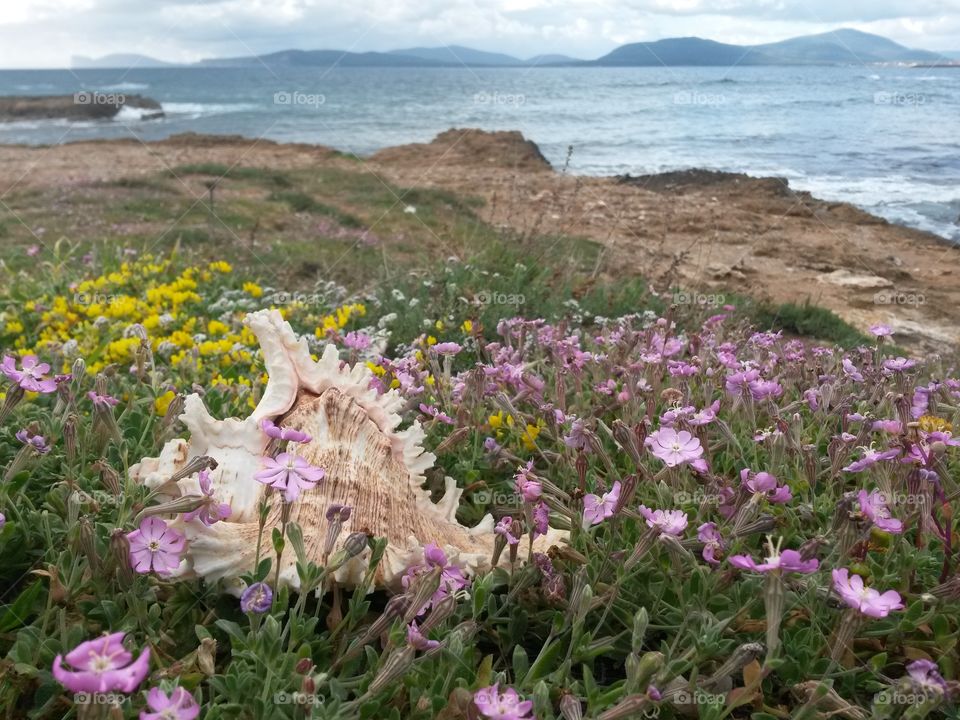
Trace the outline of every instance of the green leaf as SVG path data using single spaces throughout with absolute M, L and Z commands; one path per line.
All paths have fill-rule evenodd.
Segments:
M 274 528 L 272 531 L 272 544 L 275 552 L 278 557 L 282 555 L 285 547 L 285 540 L 282 531 L 278 528 Z
M 28 620 L 34 613 L 34 606 L 43 592 L 43 585 L 39 582 L 34 582 L 23 591 L 13 603 L 0 607 L 0 632 L 8 632 L 28 624 Z
M 255 580 L 260 583 L 268 577 L 272 564 L 272 558 L 266 557 L 260 561 L 255 574 Z
M 563 648 L 559 640 L 554 640 L 543 648 L 524 679 L 524 685 L 533 683 L 549 674 L 555 667 L 557 661 L 563 652 Z
M 514 648 L 512 662 L 515 678 L 524 678 L 529 670 L 529 659 L 526 650 L 520 645 L 516 645 Z

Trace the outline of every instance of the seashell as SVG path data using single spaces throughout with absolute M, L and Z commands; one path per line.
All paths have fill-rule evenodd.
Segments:
M 394 389 L 382 394 L 371 387 L 372 372 L 364 365 L 341 362 L 336 347 L 327 345 L 319 362 L 313 361 L 306 338 L 299 339 L 277 310 L 249 314 L 244 321 L 258 337 L 269 378 L 261 401 L 247 419 L 213 419 L 198 395 L 187 396 L 181 418 L 191 438 L 170 440 L 157 458 L 145 458 L 130 469 L 131 478 L 151 489 L 174 497 L 201 492 L 196 475 L 169 482 L 195 457 L 208 455 L 218 464 L 210 473 L 214 500 L 231 505 L 231 517 L 207 527 L 197 519 L 185 522 L 180 515 L 172 524 L 187 536 L 188 544 L 179 574 L 224 581 L 231 592 L 243 590 L 238 577 L 254 568 L 259 527 L 259 505 L 269 488 L 254 478 L 270 441 L 259 425 L 265 419 L 309 434 L 313 440 L 290 449 L 314 465 L 325 469 L 326 477 L 315 488 L 305 491 L 290 507 L 289 519 L 301 525 L 308 557 L 320 566 L 327 532 L 326 511 L 333 503 L 352 507 L 333 552 L 340 549 L 349 533 L 360 530 L 388 541 L 375 579 L 378 586 L 396 586 L 409 566 L 422 563 L 424 547 L 432 543 L 444 550 L 450 562 L 470 574 L 489 569 L 494 549 L 494 518 L 489 514 L 474 528 L 465 527 L 455 520 L 461 492 L 453 478 L 445 478 L 445 495 L 435 504 L 422 484 L 436 457 L 422 448 L 424 433 L 418 421 L 401 431 L 403 399 Z M 354 587 L 366 573 L 369 549 L 340 567 L 335 576 L 340 585 Z M 263 557 L 268 556 L 272 529 L 281 525 L 282 504 L 277 496 L 272 502 L 263 533 Z M 299 588 L 294 553 L 289 549 L 283 556 L 279 584 Z M 565 538 L 567 533 L 552 529 L 534 542 L 534 550 L 542 552 Z M 519 558 L 525 558 L 527 542 L 519 543 Z

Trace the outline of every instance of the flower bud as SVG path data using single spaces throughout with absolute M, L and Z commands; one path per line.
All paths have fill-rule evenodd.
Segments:
M 81 382 L 82 383 L 87 371 L 87 365 L 83 357 L 78 357 L 72 363 L 71 371 L 72 381 L 78 388 Z
M 628 454 L 635 464 L 639 466 L 641 464 L 642 456 L 641 450 L 637 443 L 636 433 L 619 419 L 615 419 L 612 424 L 612 431 L 614 438 L 622 450 Z
M 403 620 L 408 623 L 421 613 L 439 589 L 441 584 L 442 568 L 433 566 L 429 571 L 419 574 L 408 592 L 410 604 Z
M 191 458 L 189 462 L 180 470 L 172 475 L 170 479 L 163 484 L 166 485 L 172 485 L 185 478 L 189 477 L 202 471 L 216 469 L 218 465 L 217 461 L 212 457 L 203 455 Z
M 185 399 L 182 393 L 177 393 L 170 402 L 164 414 L 161 424 L 162 429 L 168 429 L 176 422 L 183 412 L 185 404 Z
M 624 699 L 616 705 L 597 716 L 597 720 L 618 720 L 638 717 L 652 704 L 649 698 L 645 695 L 633 695 Z
M 121 487 L 120 478 L 118 472 L 111 467 L 105 458 L 102 458 L 94 463 L 93 467 L 99 471 L 100 480 L 105 489 L 115 498 L 119 498 L 121 494 Z
M 197 651 L 197 664 L 202 673 L 208 677 L 215 674 L 215 662 L 217 646 L 217 641 L 212 638 L 204 638 L 201 643 Z
M 777 523 L 776 518 L 770 515 L 763 515 L 755 520 L 746 524 L 741 528 L 737 532 L 733 533 L 734 537 L 744 537 L 753 534 L 770 532 L 775 528 Z
M 323 557 L 326 558 L 332 553 L 343 528 L 343 521 L 350 517 L 350 509 L 339 505 L 331 505 L 327 511 L 326 516 L 328 523 L 323 549 Z
M 119 581 L 122 586 L 127 587 L 132 583 L 134 576 L 133 569 L 130 563 L 130 547 L 125 533 L 122 529 L 118 528 L 112 532 L 109 545 L 109 551 L 111 562 L 116 572 Z
M 79 417 L 75 414 L 71 413 L 64 422 L 63 429 L 63 436 L 67 460 L 72 463 L 77 457 Z
M 649 615 L 646 607 L 641 607 L 635 614 L 633 622 L 632 635 L 632 652 L 638 653 L 642 646 L 649 623 Z
M 780 645 L 779 631 L 783 616 L 785 597 L 785 587 L 779 572 L 767 572 L 765 579 L 763 594 L 766 620 L 766 643 L 769 655 L 773 657 Z
M 412 647 L 405 645 L 392 651 L 371 683 L 367 691 L 370 696 L 379 692 L 395 680 L 403 676 L 412 665 L 416 651 Z
M 461 427 L 456 430 L 441 442 L 437 446 L 433 451 L 435 455 L 439 456 L 451 450 L 461 444 L 473 430 L 468 427 Z
M 448 594 L 438 602 L 434 603 L 432 610 L 426 619 L 420 623 L 420 630 L 424 635 L 436 627 L 452 614 L 456 607 L 456 599 L 453 594 Z
M 637 665 L 637 673 L 635 679 L 637 686 L 642 687 L 646 687 L 654 676 L 664 667 L 665 661 L 665 657 L 663 653 L 655 651 L 651 651 L 644 654 L 640 659 Z
M 570 693 L 564 693 L 560 701 L 560 711 L 564 720 L 582 720 L 583 716 L 581 700 Z
M 209 503 L 209 498 L 201 495 L 186 495 L 166 502 L 155 505 L 149 506 L 140 511 L 134 520 L 134 524 L 138 526 L 143 519 L 153 516 L 166 516 L 192 512 Z
M 764 653 L 764 647 L 761 643 L 753 642 L 743 644 L 737 647 L 727 660 L 708 678 L 702 682 L 703 687 L 708 688 L 716 687 L 725 679 L 733 676 Z
M 77 544 L 79 550 L 82 554 L 86 558 L 91 569 L 94 573 L 98 572 L 100 559 L 97 552 L 95 535 L 93 527 L 88 518 L 85 516 L 80 518 L 78 523 Z

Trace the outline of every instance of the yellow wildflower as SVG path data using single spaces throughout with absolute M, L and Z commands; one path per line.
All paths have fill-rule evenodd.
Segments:
M 165 415 L 176 395 L 172 390 L 169 390 L 162 395 L 156 398 L 154 404 L 155 409 L 158 415 Z

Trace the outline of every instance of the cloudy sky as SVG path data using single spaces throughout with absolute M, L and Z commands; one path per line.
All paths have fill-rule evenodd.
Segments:
M 66 67 L 72 55 L 100 56 L 112 53 L 140 53 L 170 61 L 193 61 L 208 57 L 245 55 L 289 48 L 318 49 L 384 50 L 416 45 L 462 44 L 526 57 L 542 53 L 560 53 L 592 59 L 626 42 L 690 35 L 737 43 L 764 42 L 846 26 L 884 35 L 908 46 L 933 50 L 960 50 L 960 0 L 275 0 L 0 0 L 0 68 Z

